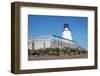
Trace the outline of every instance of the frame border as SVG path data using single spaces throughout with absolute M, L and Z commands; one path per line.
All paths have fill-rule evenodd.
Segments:
M 97 50 L 98 47 L 97 42 L 98 41 L 97 36 L 98 31 L 97 28 L 98 28 L 97 25 L 97 7 L 89 6 L 82 6 L 78 5 L 80 6 L 74 5 L 69 5 L 55 4 L 41 3 L 21 2 L 14 2 L 12 3 L 11 4 L 11 72 L 15 74 L 20 74 L 31 73 L 50 72 L 65 71 L 81 70 L 97 69 L 98 64 L 96 63 L 98 63 L 97 60 L 97 53 L 98 55 Z M 70 67 L 54 68 L 38 69 L 30 70 L 26 69 L 28 70 L 20 70 L 20 8 L 21 6 L 36 7 L 55 8 L 69 9 L 73 9 L 86 10 L 94 10 L 95 15 L 94 13 L 95 18 L 94 20 L 95 24 L 95 28 L 94 29 L 95 33 L 94 42 L 95 42 L 94 47 L 95 52 L 94 55 L 95 55 L 94 60 L 94 66 L 86 66 L 74 67 Z

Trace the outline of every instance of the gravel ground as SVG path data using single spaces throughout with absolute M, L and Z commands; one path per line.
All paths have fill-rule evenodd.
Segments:
M 49 60 L 62 59 L 76 59 L 83 58 L 81 59 L 85 58 L 88 58 L 88 55 L 86 54 L 80 54 L 78 55 L 67 55 L 55 56 L 35 56 L 29 55 L 28 58 L 29 61 L 36 60 Z

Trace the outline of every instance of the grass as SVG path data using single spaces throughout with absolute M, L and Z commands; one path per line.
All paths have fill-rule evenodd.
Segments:
M 38 56 L 49 56 L 47 55 L 51 56 L 55 56 L 66 55 L 73 55 L 82 54 L 86 54 L 87 52 L 87 50 L 83 49 L 79 50 L 81 49 L 77 48 L 71 49 L 73 48 L 69 48 L 65 47 L 67 48 L 61 48 L 63 49 L 57 48 L 47 48 L 43 49 L 31 50 L 28 51 L 29 55 Z

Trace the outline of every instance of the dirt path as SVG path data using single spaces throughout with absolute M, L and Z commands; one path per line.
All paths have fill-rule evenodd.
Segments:
M 31 56 L 33 55 L 28 56 L 28 60 L 30 61 L 33 60 L 49 60 L 62 59 L 75 59 L 84 58 L 88 58 L 88 55 L 86 54 L 82 54 L 78 55 L 68 55 L 56 56 Z

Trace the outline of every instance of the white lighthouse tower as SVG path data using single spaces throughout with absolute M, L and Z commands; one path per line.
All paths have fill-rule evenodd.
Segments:
M 71 32 L 69 28 L 69 25 L 68 24 L 64 24 L 64 29 L 62 33 L 62 37 L 66 39 L 72 40 L 72 37 Z

